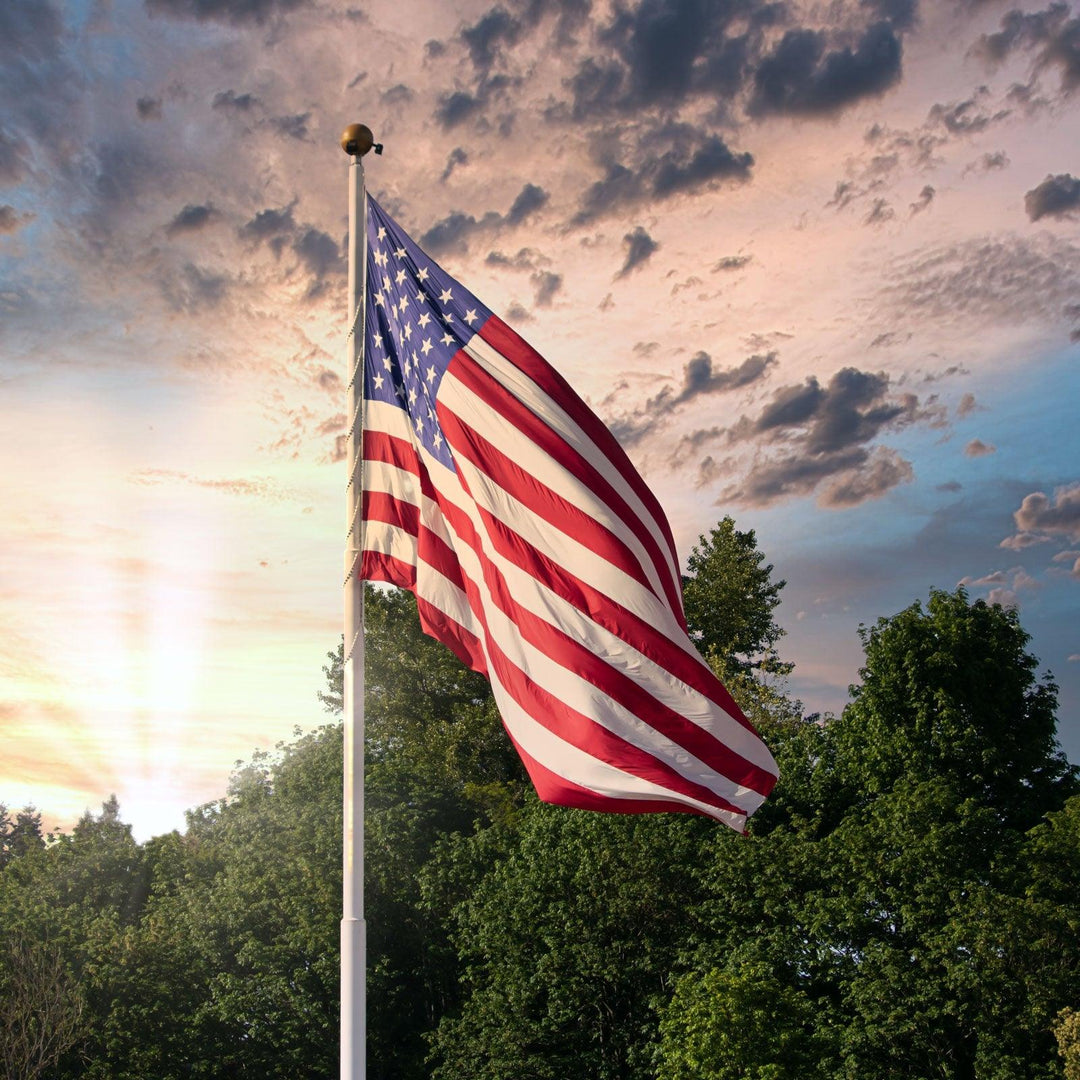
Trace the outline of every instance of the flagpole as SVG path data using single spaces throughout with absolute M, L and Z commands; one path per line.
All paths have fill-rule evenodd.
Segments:
M 347 532 L 345 556 L 343 694 L 344 757 L 343 796 L 343 897 L 340 942 L 340 1080 L 364 1080 L 366 1073 L 366 925 L 364 919 L 364 686 L 363 581 L 360 564 L 361 547 L 363 384 L 366 272 L 366 200 L 362 157 L 374 146 L 372 133 L 365 125 L 351 124 L 342 135 L 341 146 L 351 158 L 349 169 L 349 236 L 348 271 L 349 325 L 347 340 L 349 434 L 347 444 L 348 483 L 346 501 Z

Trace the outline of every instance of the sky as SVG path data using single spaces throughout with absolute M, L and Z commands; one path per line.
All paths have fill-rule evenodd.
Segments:
M 682 558 L 726 514 L 755 535 L 783 588 L 781 654 L 796 664 L 789 687 L 808 713 L 841 710 L 863 659 L 857 629 L 962 582 L 972 596 L 1017 607 L 1034 653 L 1060 685 L 1059 738 L 1073 762 L 1080 756 L 1080 6 L 995 0 L 459 0 L 5 0 L 0 7 L 0 655 L 0 803 L 35 806 L 61 828 L 114 793 L 140 839 L 183 825 L 183 810 L 223 796 L 233 763 L 321 723 L 322 666 L 341 635 L 344 487 L 347 160 L 337 141 L 347 123 L 366 122 L 386 149 L 365 159 L 368 188 L 434 259 L 542 351 L 612 428 L 667 510 Z

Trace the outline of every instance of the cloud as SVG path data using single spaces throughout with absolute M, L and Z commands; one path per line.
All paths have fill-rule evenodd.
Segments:
M 996 448 L 994 445 L 985 443 L 979 439 L 973 439 L 964 447 L 964 455 L 972 458 L 986 456 L 996 452 Z
M 1060 218 L 1070 218 L 1080 212 L 1080 179 L 1067 174 L 1048 175 L 1045 180 L 1036 187 L 1025 194 L 1025 209 L 1030 220 L 1035 221 L 1045 216 Z
M 50 0 L 8 0 L 0 6 L 0 56 L 5 52 L 32 63 L 38 63 L 56 58 L 59 52 L 63 26 L 60 13 Z
M 302 113 L 269 118 L 266 122 L 271 129 L 284 137 L 295 139 L 299 141 L 310 141 L 308 125 L 311 115 L 310 111 Z
M 261 25 L 274 16 L 283 15 L 306 4 L 309 0 L 145 0 L 146 9 L 152 15 L 159 15 L 177 19 L 218 22 L 234 25 Z
M 776 354 L 752 355 L 736 366 L 728 369 L 715 369 L 710 354 L 700 350 L 684 367 L 682 381 L 678 389 L 666 386 L 639 408 L 612 421 L 609 425 L 622 445 L 632 445 L 661 426 L 672 413 L 700 396 L 737 390 L 750 385 L 764 378 L 777 361 Z M 673 459 L 677 461 L 700 442 L 719 434 L 716 428 L 681 438 Z M 640 343 L 635 349 L 641 356 L 653 353 L 649 343 Z
M 1043 11 L 1025 13 L 1019 10 L 1009 11 L 1001 20 L 1001 28 L 998 32 L 982 35 L 972 48 L 971 52 L 993 66 L 1000 64 L 1013 52 L 1019 50 L 1034 50 L 1036 69 L 1051 67 L 1059 69 L 1062 92 L 1069 93 L 1080 84 L 1080 19 L 1068 17 L 1071 12 L 1068 3 L 1055 2 Z
M 159 276 L 159 288 L 166 303 L 173 311 L 193 314 L 217 307 L 224 299 L 230 282 L 226 276 L 189 262 L 176 270 L 162 270 Z
M 536 271 L 530 279 L 535 288 L 535 302 L 538 307 L 550 307 L 555 295 L 561 288 L 564 281 L 562 275 L 548 271 Z
M 625 262 L 615 278 L 623 278 L 646 262 L 658 248 L 659 244 L 653 239 L 643 227 L 639 225 L 631 232 L 624 235 L 623 241 L 627 251 Z
M 181 233 L 196 231 L 201 229 L 217 217 L 218 213 L 211 203 L 203 205 L 195 205 L 189 204 L 179 211 L 166 227 L 166 234 L 171 237 Z
M 1000 542 L 998 546 L 1005 549 L 1017 551 L 1050 541 L 1051 537 L 1028 532 L 1021 532 Z
M 25 155 L 27 151 L 25 142 L 16 136 L 10 135 L 0 125 L 0 184 L 7 185 L 16 183 L 23 177 L 25 169 Z
M 159 97 L 144 96 L 137 99 L 136 104 L 136 111 L 139 119 L 156 121 L 162 119 L 163 115 L 163 100 Z
M 880 225 L 894 218 L 896 214 L 884 198 L 876 198 L 863 221 L 863 224 L 869 226 Z
M 271 207 L 260 211 L 237 231 L 241 239 L 267 246 L 278 259 L 287 248 L 297 257 L 298 265 L 308 273 L 308 287 L 305 295 L 307 300 L 314 300 L 323 294 L 332 278 L 338 277 L 346 272 L 338 242 L 326 233 L 310 224 L 296 221 L 293 214 L 296 200 L 279 209 Z
M 435 114 L 436 119 L 443 128 L 448 130 L 459 125 L 477 113 L 481 108 L 483 104 L 480 98 L 464 91 L 457 90 L 451 93 L 441 95 Z
M 925 185 L 922 189 L 916 201 L 910 204 L 910 212 L 912 216 L 925 210 L 929 207 L 935 196 L 935 189 L 930 185 Z
M 961 418 L 981 409 L 972 393 L 966 391 L 961 398 L 956 410 L 957 417 Z
M 208 478 L 174 470 L 147 468 L 131 473 L 127 479 L 132 483 L 142 486 L 188 485 L 244 497 L 266 499 L 276 502 L 291 497 L 290 493 L 281 488 L 280 483 L 269 477 Z
M 711 269 L 712 273 L 732 271 L 741 269 L 747 265 L 752 261 L 752 256 L 748 255 L 725 256 L 714 264 Z
M 960 315 L 972 319 L 984 332 L 988 325 L 1019 325 L 1037 320 L 1057 322 L 1063 305 L 1073 301 L 1080 292 L 1080 248 L 1049 233 L 1031 237 L 1005 236 L 994 238 L 978 238 L 942 247 L 925 249 L 890 261 L 886 272 L 891 283 L 881 290 L 884 303 L 894 306 L 901 317 L 907 318 L 917 311 L 920 321 L 939 319 L 954 323 Z
M 33 219 L 35 215 L 31 213 L 19 214 L 11 204 L 0 204 L 0 235 L 11 234 L 15 232 Z
M 1024 532 L 1042 533 L 1054 536 L 1061 535 L 1072 541 L 1080 540 L 1080 482 L 1056 489 L 1052 501 L 1044 492 L 1035 492 L 1025 496 L 1019 509 L 1013 513 L 1017 528 Z
M 748 106 L 750 115 L 786 114 L 791 115 L 826 115 L 837 112 L 865 98 L 879 95 L 898 82 L 901 74 L 902 44 L 892 25 L 882 20 L 867 28 L 853 50 L 850 45 L 829 51 L 825 32 L 808 29 L 789 29 L 775 48 L 758 66 L 753 79 L 753 91 Z
M 817 502 L 823 508 L 845 508 L 857 505 L 869 499 L 879 498 L 901 483 L 909 483 L 914 477 L 913 467 L 894 450 L 884 447 L 878 447 L 863 465 L 847 472 L 825 487 Z
M 752 154 L 733 152 L 719 136 L 707 134 L 690 125 L 666 125 L 642 135 L 633 155 L 637 170 L 631 169 L 617 160 L 607 160 L 604 175 L 587 188 L 581 198 L 578 211 L 571 220 L 571 225 L 586 225 L 599 218 L 637 206 L 710 187 L 722 181 L 744 182 L 749 179 L 754 162 Z
M 211 108 L 218 111 L 241 113 L 249 113 L 262 104 L 259 98 L 249 92 L 237 94 L 233 89 L 217 92 L 212 100 Z
M 467 152 L 462 147 L 455 147 L 448 156 L 445 168 L 440 178 L 441 182 L 445 182 L 459 166 L 467 164 L 469 160 Z
M 509 211 L 504 216 L 491 210 L 479 218 L 461 211 L 453 211 L 422 234 L 419 241 L 423 249 L 434 254 L 467 244 L 470 237 L 479 232 L 519 225 L 547 203 L 549 196 L 546 190 L 527 182 L 516 197 Z

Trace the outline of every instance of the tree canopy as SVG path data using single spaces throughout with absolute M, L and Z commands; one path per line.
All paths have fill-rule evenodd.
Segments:
M 701 649 L 761 731 L 781 766 L 780 783 L 743 838 L 692 815 L 610 816 L 549 806 L 534 797 L 483 681 L 423 633 L 408 593 L 367 590 L 366 902 L 368 925 L 369 1076 L 376 1080 L 564 1080 L 569 1076 L 614 1080 L 993 1080 L 1074 1078 L 1080 1063 L 1080 793 L 1055 739 L 1056 687 L 1039 669 L 1016 612 L 943 591 L 863 630 L 864 666 L 840 717 L 808 717 L 786 692 L 775 612 L 781 590 L 754 539 L 726 518 L 693 552 L 685 585 L 687 621 Z M 327 1077 L 336 1069 L 341 853 L 342 726 L 334 719 L 239 767 L 222 798 L 189 811 L 186 829 L 138 845 L 113 798 L 63 836 L 43 837 L 38 811 L 0 812 L 0 1032 L 6 1076 L 98 1080 Z M 340 712 L 341 651 L 330 652 L 320 701 Z M 48 1043 L 29 1037 L 46 1029 L 63 1036 Z

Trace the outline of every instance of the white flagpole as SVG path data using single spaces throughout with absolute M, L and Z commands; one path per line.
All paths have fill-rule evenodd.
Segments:
M 340 145 L 352 159 L 349 168 L 349 241 L 348 266 L 349 328 L 347 340 L 349 434 L 347 448 L 348 477 L 344 596 L 343 720 L 344 724 L 343 902 L 341 926 L 340 1049 L 340 1080 L 364 1080 L 366 1073 L 366 927 L 364 919 L 364 688 L 363 580 L 360 570 L 361 541 L 363 376 L 366 275 L 366 202 L 362 156 L 373 147 L 373 135 L 365 125 L 353 124 L 345 130 Z

